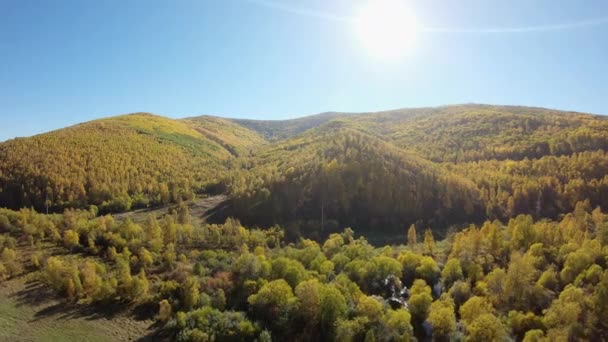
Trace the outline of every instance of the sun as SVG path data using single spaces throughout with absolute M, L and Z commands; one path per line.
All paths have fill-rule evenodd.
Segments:
M 415 18 L 413 14 L 403 1 L 395 0 L 367 0 L 369 1 L 359 8 L 354 17 L 354 23 L 356 32 L 359 39 L 368 52 L 373 55 L 385 59 L 395 59 L 401 57 L 411 49 L 417 37 L 418 26 Z

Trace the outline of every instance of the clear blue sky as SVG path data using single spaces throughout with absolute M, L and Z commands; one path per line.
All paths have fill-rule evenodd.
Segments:
M 471 102 L 483 103 L 529 105 L 608 114 L 608 1 L 508 0 L 411 0 L 406 2 L 424 29 L 417 35 L 417 44 L 399 60 L 384 61 L 373 57 L 362 46 L 348 20 L 362 1 L 356 0 L 225 0 L 129 1 L 125 0 L 71 1 L 0 0 L 0 140 L 34 134 L 101 117 L 140 111 L 146 111 L 177 118 L 202 114 L 250 118 L 281 119 L 329 111 L 365 111 Z

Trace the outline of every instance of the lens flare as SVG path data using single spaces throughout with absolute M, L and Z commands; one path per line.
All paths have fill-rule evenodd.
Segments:
M 418 26 L 414 15 L 403 1 L 395 0 L 371 0 L 357 10 L 354 20 L 355 29 L 358 37 L 362 44 L 370 54 L 381 58 L 392 59 L 401 57 L 411 49 L 416 40 L 418 30 Z

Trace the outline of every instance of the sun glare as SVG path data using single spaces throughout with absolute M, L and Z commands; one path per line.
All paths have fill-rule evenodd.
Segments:
M 417 24 L 413 14 L 403 1 L 395 0 L 370 0 L 357 10 L 354 20 L 355 28 L 359 39 L 371 55 L 385 59 L 395 59 L 401 57 L 410 50 L 416 39 L 417 33 Z

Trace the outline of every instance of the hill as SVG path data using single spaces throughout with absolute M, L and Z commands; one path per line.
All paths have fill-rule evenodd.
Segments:
M 331 112 L 288 120 L 253 120 L 231 119 L 233 122 L 260 133 L 270 140 L 280 140 L 292 137 L 309 129 L 321 126 L 333 121 L 338 121 L 365 132 L 379 137 L 401 148 L 416 151 L 426 159 L 438 162 L 456 162 L 495 159 L 502 160 L 508 159 L 519 160 L 526 158 L 539 158 L 546 155 L 568 155 L 576 152 L 591 151 L 608 148 L 608 118 L 604 116 L 531 107 L 471 104 L 434 107 L 402 109 L 378 112 L 358 113 L 345 113 Z
M 384 137 L 398 147 L 414 150 L 427 159 L 439 162 L 456 162 L 495 159 L 501 160 L 510 159 L 539 158 L 546 155 L 568 155 L 576 152 L 591 151 L 608 148 L 608 119 L 602 116 L 529 107 L 477 105 L 458 105 L 432 108 L 408 109 L 348 116 L 344 116 L 343 120 L 354 122 L 369 131 Z
M 338 122 L 334 122 L 308 131 L 293 138 L 276 143 L 260 151 L 244 164 L 250 165 L 230 180 L 235 215 L 245 223 L 267 225 L 306 222 L 307 234 L 315 229 L 335 231 L 345 226 L 352 226 L 359 230 L 379 231 L 402 230 L 416 221 L 438 227 L 447 223 L 460 223 L 480 218 L 482 210 L 479 192 L 473 183 L 448 171 L 441 166 L 399 149 L 377 138 L 353 129 Z
M 344 113 L 328 112 L 294 119 L 284 120 L 261 120 L 239 119 L 229 119 L 232 121 L 242 126 L 259 133 L 267 140 L 272 141 L 280 140 L 292 137 L 307 130 L 324 124 L 332 120 L 343 117 L 348 114 Z
M 197 191 L 227 192 L 234 207 L 227 211 L 249 223 L 267 225 L 307 221 L 318 230 L 326 223 L 389 230 L 413 221 L 442 227 L 480 217 L 507 219 L 521 213 L 553 218 L 573 210 L 577 202 L 588 199 L 592 206 L 607 206 L 604 193 L 608 185 L 606 174 L 608 139 L 608 120 L 601 116 L 539 108 L 469 104 L 428 108 L 418 108 L 369 113 L 327 113 L 289 120 L 247 120 L 202 116 L 176 120 L 141 113 L 98 120 L 29 138 L 13 140 L 0 144 L 0 205 L 15 208 L 33 206 L 42 211 L 48 203 L 51 210 L 96 205 L 104 212 L 116 212 L 192 199 Z M 476 208 L 473 216 L 448 214 L 462 200 Z M 451 181 L 463 185 L 465 196 L 449 203 L 455 189 Z M 418 195 L 429 192 L 429 197 L 409 196 L 406 190 L 419 186 Z M 326 206 L 319 203 L 326 191 L 334 196 Z M 330 187 L 319 182 L 337 178 Z M 322 216 L 319 212 L 321 205 L 327 207 Z M 378 174 L 390 181 L 377 181 Z
M 217 143 L 229 152 L 236 157 L 250 154 L 252 149 L 264 144 L 266 141 L 264 137 L 257 132 L 251 130 L 236 123 L 229 119 L 210 116 L 199 116 L 180 120 L 184 123 L 198 132 L 207 139 Z
M 96 204 L 103 211 L 121 211 L 153 204 L 161 204 L 192 198 L 195 191 L 202 189 L 205 185 L 212 184 L 233 156 L 229 150 L 224 148 L 221 141 L 210 139 L 185 123 L 150 114 L 138 113 L 93 121 L 33 137 L 15 139 L 0 144 L 0 205 L 13 208 L 32 207 L 42 210 L 48 205 L 55 210 L 66 207 L 83 207 Z
M 557 218 L 560 214 L 571 212 L 578 201 L 589 200 L 592 206 L 607 207 L 608 178 L 607 173 L 608 157 L 605 152 L 608 148 L 608 120 L 603 116 L 528 107 L 477 105 L 472 104 L 429 108 L 405 109 L 372 113 L 333 113 L 286 121 L 246 121 L 248 127 L 275 137 L 284 137 L 246 161 L 245 185 L 241 184 L 239 178 L 230 180 L 237 203 L 245 197 L 250 203 L 257 196 L 270 196 L 277 203 L 263 207 L 259 198 L 254 206 L 245 206 L 238 211 L 241 218 L 257 216 L 258 220 L 246 221 L 251 224 L 267 221 L 260 218 L 257 212 L 266 213 L 275 220 L 282 216 L 282 221 L 320 219 L 318 203 L 305 210 L 301 207 L 319 197 L 322 189 L 332 192 L 336 198 L 351 197 L 346 193 L 358 187 L 340 171 L 337 178 L 346 180 L 341 188 L 331 190 L 310 185 L 321 179 L 321 164 L 326 164 L 334 158 L 318 157 L 337 149 L 337 166 L 345 161 L 347 148 L 334 149 L 335 140 L 327 139 L 333 135 L 337 137 L 351 136 L 360 142 L 377 141 L 376 148 L 368 154 L 350 155 L 347 164 L 361 166 L 372 160 L 376 169 L 384 167 L 382 154 L 390 151 L 423 161 L 425 170 L 451 170 L 446 178 L 473 181 L 468 187 L 479 193 L 488 219 L 508 219 L 519 214 L 531 214 L 537 218 Z M 373 204 L 360 207 L 342 206 L 353 210 L 329 211 L 324 215 L 341 223 L 370 228 L 375 225 L 370 222 L 355 219 L 359 213 L 373 211 Z M 396 225 L 387 222 L 392 219 L 404 224 L 413 220 L 390 210 L 391 205 L 412 205 L 411 202 L 390 202 L 375 199 L 374 203 L 382 203 L 384 217 L 383 230 Z M 417 219 L 425 223 L 431 214 L 434 222 L 457 223 L 455 219 L 444 221 L 436 216 L 440 201 L 418 213 Z M 294 195 L 298 190 L 279 190 L 278 183 L 308 185 L 298 201 L 291 201 L 284 194 Z M 394 184 L 390 182 L 376 184 L 367 188 L 368 198 L 375 191 L 389 193 L 406 183 Z M 412 163 L 406 163 L 402 168 L 411 171 Z M 378 170 L 368 167 L 367 171 L 372 174 Z M 412 174 L 417 175 L 420 168 L 415 168 Z M 292 175 L 292 169 L 301 172 Z M 364 177 L 365 184 L 372 183 Z M 367 203 L 358 199 L 356 203 Z

